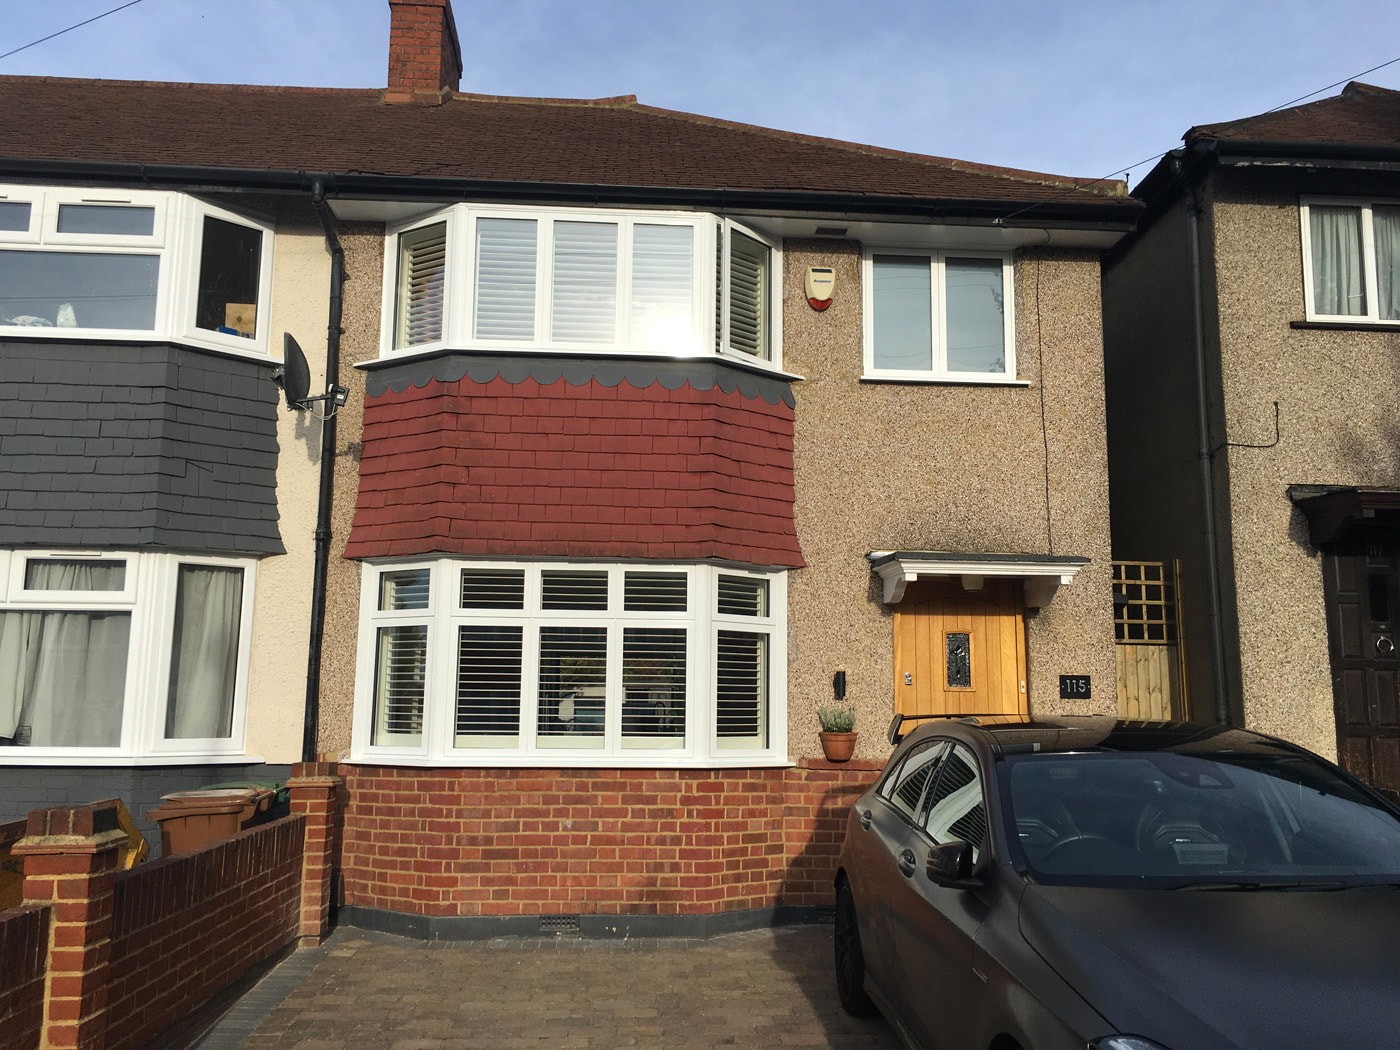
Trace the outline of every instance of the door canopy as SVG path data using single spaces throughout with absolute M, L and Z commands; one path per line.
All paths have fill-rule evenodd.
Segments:
M 876 551 L 867 555 L 873 569 L 883 580 L 883 599 L 886 604 L 898 604 L 903 598 L 908 584 L 921 578 L 958 577 L 967 591 L 980 590 L 987 578 L 1023 580 L 1026 608 L 1041 608 L 1048 604 L 1060 586 L 1070 584 L 1089 559 L 1080 557 L 1013 554 L 968 554 L 944 552 Z

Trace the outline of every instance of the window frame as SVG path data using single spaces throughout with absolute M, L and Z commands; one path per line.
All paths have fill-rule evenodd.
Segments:
M 745 223 L 705 213 L 606 208 L 566 208 L 528 205 L 487 205 L 467 202 L 429 211 L 386 226 L 381 305 L 381 359 L 439 352 L 450 347 L 494 352 L 645 356 L 678 358 L 719 357 L 770 370 L 781 369 L 781 320 L 782 242 Z M 618 227 L 615 279 L 614 339 L 607 342 L 557 340 L 552 337 L 555 226 L 560 222 L 614 224 Z M 523 219 L 536 221 L 534 335 L 522 340 L 480 338 L 475 335 L 477 304 L 477 224 L 482 219 Z M 630 304 L 636 227 L 654 225 L 682 227 L 691 230 L 691 328 L 684 340 L 665 344 L 639 342 L 631 330 Z M 398 347 L 399 237 L 436 223 L 445 223 L 447 240 L 442 335 L 441 339 Z M 728 244 L 736 229 L 769 249 L 768 356 L 764 358 L 729 348 L 727 339 L 729 283 Z M 722 273 L 715 282 L 717 252 L 724 252 Z
M 456 767 L 687 768 L 787 765 L 786 628 L 786 572 L 725 565 L 623 561 L 524 560 L 441 557 L 364 562 L 361 567 L 361 597 L 351 761 Z M 606 627 L 605 733 L 600 748 L 542 747 L 538 738 L 540 633 L 545 626 Z M 457 630 L 464 624 L 521 625 L 521 698 L 518 743 L 515 747 L 473 747 L 456 745 Z M 624 695 L 622 651 L 625 627 L 684 627 L 687 631 L 686 661 L 685 732 L 682 746 L 650 748 L 623 744 L 621 723 Z M 378 629 L 395 624 L 426 624 L 428 629 L 421 739 L 415 744 L 392 746 L 373 742 Z M 747 630 L 767 636 L 766 747 L 720 747 L 715 686 L 715 654 L 720 630 Z M 609 602 L 607 610 L 542 609 L 541 604 L 542 573 L 554 571 L 607 571 Z M 524 609 L 460 609 L 460 574 L 463 569 L 525 570 Z M 675 573 L 687 576 L 687 611 L 623 610 L 623 588 L 627 572 Z M 379 582 L 385 573 L 428 569 L 430 585 L 427 609 L 379 612 Z M 749 617 L 717 613 L 718 581 L 722 575 L 767 582 L 767 616 Z
M 57 327 L 0 325 L 0 340 L 42 339 L 48 341 L 70 339 L 134 342 L 165 340 L 191 344 L 243 356 L 268 358 L 275 228 L 268 218 L 229 208 L 188 194 L 166 191 L 0 184 L 0 202 L 31 204 L 28 231 L 0 231 L 0 252 L 37 252 L 68 255 L 113 255 L 157 258 L 156 291 L 153 322 L 151 328 Z M 251 339 L 196 327 L 195 323 L 204 223 L 207 216 L 256 230 L 261 235 L 256 333 Z M 67 205 L 151 207 L 154 211 L 151 235 L 61 233 L 57 228 L 60 207 Z
M 257 564 L 253 558 L 120 550 L 0 549 L 0 612 L 128 612 L 130 620 L 120 742 L 112 747 L 0 746 L 0 766 L 132 763 L 147 760 L 191 762 L 245 758 L 248 688 Z M 164 734 L 168 705 L 179 568 L 186 565 L 237 568 L 243 573 L 232 719 L 228 738 L 166 738 Z M 25 587 L 28 564 L 47 561 L 125 562 L 126 572 L 122 591 L 42 591 Z
M 1357 326 L 1400 327 L 1400 317 L 1389 319 L 1380 317 L 1380 286 L 1374 227 L 1374 206 L 1400 207 L 1400 198 L 1337 196 L 1303 196 L 1299 202 L 1299 211 L 1305 315 L 1306 321 Z M 1359 208 L 1361 221 L 1362 270 L 1367 308 L 1366 314 L 1326 314 L 1315 310 L 1315 279 L 1311 238 L 1311 206 Z
M 863 246 L 861 264 L 862 300 L 863 381 L 915 382 L 984 385 L 1027 385 L 1017 374 L 1015 327 L 1014 253 L 979 249 L 884 247 L 868 244 Z M 946 260 L 951 258 L 1000 260 L 1002 264 L 1004 368 L 1000 373 L 951 371 L 947 366 Z M 874 257 L 892 255 L 929 259 L 931 343 L 930 369 L 886 369 L 877 366 L 875 352 Z

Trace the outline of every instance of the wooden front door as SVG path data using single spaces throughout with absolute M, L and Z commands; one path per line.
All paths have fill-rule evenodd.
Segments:
M 1372 544 L 1326 554 L 1325 561 L 1329 639 L 1340 763 L 1350 772 L 1378 788 L 1400 798 L 1400 651 L 1400 548 L 1392 544 Z
M 965 591 L 959 579 L 936 579 L 911 583 L 894 612 L 894 661 L 896 714 L 1021 713 L 1027 712 L 1024 605 L 1022 581 L 987 579 L 978 591 Z

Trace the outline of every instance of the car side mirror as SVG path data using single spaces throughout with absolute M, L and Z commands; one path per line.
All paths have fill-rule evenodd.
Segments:
M 974 876 L 973 847 L 969 842 L 955 839 L 935 846 L 929 852 L 926 863 L 926 874 L 930 881 L 937 885 L 948 888 L 975 889 L 984 886 L 983 880 Z

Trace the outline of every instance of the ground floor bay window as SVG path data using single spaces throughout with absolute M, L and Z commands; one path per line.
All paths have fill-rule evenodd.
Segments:
M 785 574 L 701 565 L 490 562 L 441 559 L 429 562 L 365 565 L 354 743 L 356 757 L 461 764 L 714 766 L 785 760 Z
M 252 595 L 251 561 L 132 552 L 0 552 L 0 762 L 236 754 L 243 751 L 243 711 Z

